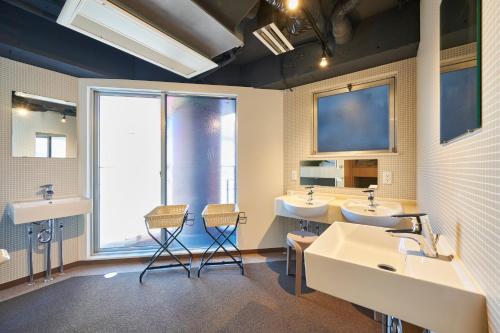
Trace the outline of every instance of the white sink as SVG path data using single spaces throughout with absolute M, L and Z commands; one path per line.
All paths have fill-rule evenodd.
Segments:
M 10 257 L 7 250 L 3 249 L 0 249 L 0 264 L 2 264 L 8 261 L 9 259 L 10 261 Z
M 293 215 L 304 218 L 318 217 L 326 214 L 328 210 L 328 202 L 331 200 L 314 198 L 313 202 L 308 202 L 308 197 L 304 195 L 296 195 L 284 197 L 283 202 L 285 209 Z
M 57 198 L 50 200 L 19 201 L 9 203 L 7 211 L 14 224 L 21 224 L 40 221 L 89 213 L 91 209 L 90 199 L 77 196 L 75 197 Z
M 307 285 L 312 288 L 331 295 L 440 333 L 487 332 L 486 304 L 484 295 L 464 266 L 460 259 L 456 258 L 451 261 L 422 257 L 417 244 L 411 240 L 395 238 L 385 232 L 385 228 L 348 223 L 336 222 L 323 233 L 305 252 Z M 437 249 L 442 253 L 450 253 L 450 248 L 445 238 L 441 237 Z M 380 268 L 379 264 L 391 266 L 396 271 L 390 271 Z
M 379 201 L 375 202 L 375 207 L 371 207 L 368 200 L 352 199 L 342 203 L 341 207 L 342 213 L 349 222 L 361 224 L 388 227 L 392 227 L 400 221 L 400 219 L 390 217 L 396 214 L 402 214 L 403 210 L 402 206 L 399 202 Z

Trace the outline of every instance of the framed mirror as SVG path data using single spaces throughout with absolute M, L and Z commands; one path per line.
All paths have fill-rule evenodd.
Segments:
M 377 159 L 358 159 L 354 160 L 346 159 L 338 159 L 334 160 L 308 160 L 300 162 L 300 185 L 305 186 L 309 185 L 352 188 L 366 188 L 370 185 L 374 185 L 378 184 L 378 163 Z
M 19 157 L 62 158 L 76 158 L 77 154 L 77 137 L 76 104 L 71 102 L 55 99 L 49 97 L 39 96 L 17 91 L 12 91 L 12 157 Z
M 440 8 L 440 37 L 441 59 L 440 90 L 440 143 L 444 144 L 473 132 L 481 127 L 481 0 L 442 0 Z

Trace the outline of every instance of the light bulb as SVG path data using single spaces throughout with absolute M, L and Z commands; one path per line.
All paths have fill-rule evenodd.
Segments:
M 299 0 L 288 0 L 287 4 L 287 8 L 290 10 L 294 10 L 298 8 L 299 4 Z
M 319 66 L 323 68 L 327 66 L 328 64 L 328 62 L 326 56 L 323 56 L 321 59 L 320 63 L 319 61 Z
M 67 119 L 66 121 L 66 115 L 63 115 L 62 120 L 61 118 L 61 123 L 66 123 Z

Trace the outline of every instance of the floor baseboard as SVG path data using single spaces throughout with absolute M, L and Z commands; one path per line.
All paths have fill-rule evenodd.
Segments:
M 70 263 L 64 265 L 64 270 L 80 266 L 101 264 L 126 263 L 141 263 L 145 264 L 149 261 L 149 257 L 138 257 L 134 258 L 114 258 L 98 260 L 83 260 Z M 277 248 L 255 249 L 245 250 L 241 250 L 241 254 L 261 254 L 281 252 L 285 251 L 285 247 L 279 247 Z M 28 283 L 28 276 L 27 276 L 0 284 L 0 290 L 7 289 L 24 283 Z M 45 273 L 44 271 L 33 274 L 35 280 L 44 277 Z M 59 272 L 59 267 L 52 268 L 52 274 Z M 171 259 L 167 256 L 157 260 L 162 261 L 167 261 Z M 193 254 L 193 258 L 200 258 L 202 254 Z M 224 252 L 219 252 L 214 256 L 224 256 Z M 180 258 L 186 257 L 186 255 L 179 255 Z M 231 250 L 232 254 L 237 253 Z

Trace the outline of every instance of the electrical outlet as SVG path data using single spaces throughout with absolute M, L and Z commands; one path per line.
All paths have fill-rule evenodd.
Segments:
M 297 181 L 297 172 L 296 170 L 292 170 L 291 173 L 291 180 L 293 181 Z
M 383 184 L 390 185 L 388 184 L 392 184 L 392 172 L 388 171 L 384 171 L 383 174 Z

